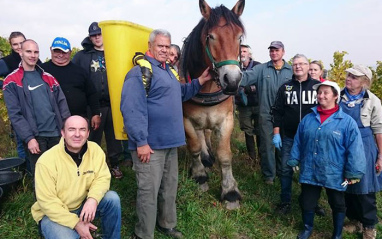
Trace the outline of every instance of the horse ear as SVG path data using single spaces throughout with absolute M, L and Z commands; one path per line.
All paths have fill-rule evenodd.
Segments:
M 210 6 L 204 1 L 206 0 L 199 0 L 199 5 L 200 11 L 205 20 L 209 19 L 211 10 Z
M 245 4 L 245 0 L 239 0 L 232 9 L 231 11 L 239 17 L 242 15 L 244 8 Z

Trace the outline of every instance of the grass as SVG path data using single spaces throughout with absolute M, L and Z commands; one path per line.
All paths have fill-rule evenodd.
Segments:
M 274 210 L 279 200 L 280 185 L 278 181 L 272 186 L 263 184 L 259 165 L 255 162 L 246 159 L 245 143 L 243 141 L 243 135 L 236 127 L 233 135 L 232 146 L 234 157 L 233 171 L 243 197 L 240 208 L 232 211 L 226 210 L 224 203 L 220 202 L 220 171 L 216 163 L 209 174 L 209 191 L 205 193 L 200 192 L 197 185 L 189 179 L 188 170 L 190 163 L 190 156 L 183 146 L 179 151 L 179 184 L 177 200 L 178 227 L 183 233 L 185 238 L 196 239 L 252 239 L 275 238 L 282 239 L 295 238 L 302 226 L 299 206 L 297 200 L 300 191 L 296 174 L 294 175 L 292 213 L 286 216 L 275 215 Z M 39 238 L 37 228 L 30 213 L 30 208 L 34 201 L 30 178 L 24 178 L 12 191 L 6 198 L 1 198 L 0 213 L 0 238 Z M 122 238 L 129 238 L 133 231 L 136 220 L 135 210 L 136 190 L 135 173 L 129 168 L 121 167 L 125 177 L 120 180 L 112 179 L 111 189 L 117 191 L 121 198 L 122 210 Z M 328 214 L 324 217 L 316 217 L 312 238 L 330 238 L 332 230 L 332 222 L 330 210 L 327 202 L 325 192 L 319 202 L 325 209 Z M 363 238 L 359 235 L 354 235 L 343 233 L 343 238 L 348 239 Z M 156 232 L 154 237 L 161 239 L 168 238 Z M 382 208 L 382 201 L 378 193 L 378 209 Z M 382 234 L 382 228 L 378 225 L 378 232 Z

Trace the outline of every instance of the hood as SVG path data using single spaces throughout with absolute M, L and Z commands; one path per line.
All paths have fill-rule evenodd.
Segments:
M 94 46 L 89 37 L 86 37 L 81 43 L 81 44 L 85 51 L 89 51 L 94 50 Z

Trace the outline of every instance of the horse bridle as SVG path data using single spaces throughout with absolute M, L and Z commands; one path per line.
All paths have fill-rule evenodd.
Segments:
M 211 36 L 207 35 L 206 40 L 206 51 L 207 55 L 210 60 L 212 64 L 213 68 L 212 70 L 216 73 L 215 75 L 215 79 L 214 79 L 219 86 L 220 86 L 219 78 L 218 77 L 218 73 L 217 69 L 223 66 L 228 65 L 237 65 L 240 69 L 240 62 L 236 60 L 228 60 L 217 62 L 214 59 L 214 58 L 211 53 L 209 47 L 209 41 L 210 37 Z

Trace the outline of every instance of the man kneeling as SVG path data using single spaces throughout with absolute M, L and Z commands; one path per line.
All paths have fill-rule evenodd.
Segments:
M 98 228 L 91 223 L 96 216 L 101 218 L 102 230 L 102 238 L 120 238 L 121 214 L 120 199 L 116 192 L 109 191 L 111 175 L 105 160 L 105 155 L 102 149 L 94 142 L 87 141 L 89 134 L 89 125 L 86 119 L 80 116 L 71 116 L 65 122 L 61 131 L 62 137 L 59 144 L 44 153 L 39 159 L 36 165 L 35 182 L 35 186 L 37 202 L 35 202 L 31 209 L 34 220 L 40 225 L 43 236 L 47 239 L 70 238 L 92 238 L 90 231 L 94 231 Z

